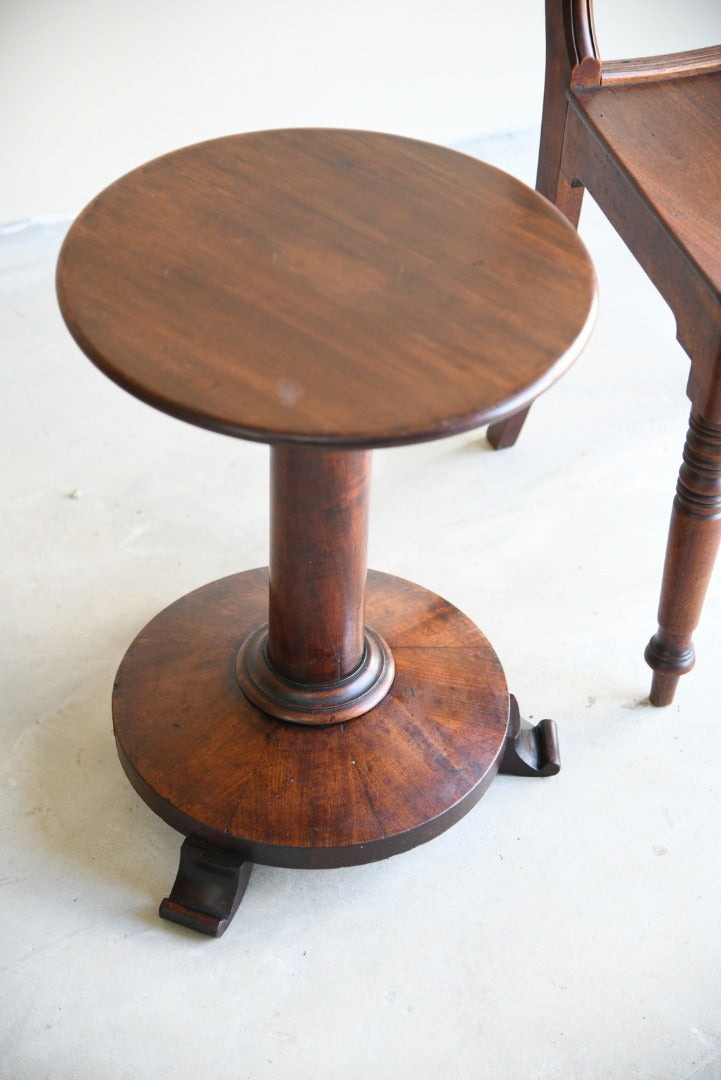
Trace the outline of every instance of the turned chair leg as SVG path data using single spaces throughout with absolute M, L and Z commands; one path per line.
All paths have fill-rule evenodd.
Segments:
M 646 648 L 645 659 L 654 672 L 650 700 L 653 705 L 664 706 L 671 703 L 680 677 L 693 667 L 695 659 L 692 635 L 698 623 L 721 537 L 721 425 L 711 423 L 692 412 L 671 518 L 658 617 L 659 627 Z

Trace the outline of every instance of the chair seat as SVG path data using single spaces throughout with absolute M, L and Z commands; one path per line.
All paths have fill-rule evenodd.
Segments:
M 721 304 L 721 150 L 718 133 L 721 129 L 721 71 L 679 79 L 621 84 L 572 90 L 575 102 L 628 182 L 641 196 L 663 227 L 696 268 Z

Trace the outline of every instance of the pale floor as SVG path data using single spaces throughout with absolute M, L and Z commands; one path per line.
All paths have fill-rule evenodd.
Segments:
M 194 429 L 146 408 L 105 380 L 82 356 L 62 326 L 53 295 L 54 261 L 65 226 L 54 224 L 5 233 L 2 239 L 3 430 L 2 604 L 0 1076 L 14 1080 L 196 1080 L 312 1080 L 507 1080 L 710 1080 L 721 1075 L 721 827 L 720 800 L 721 576 L 713 583 L 697 638 L 698 669 L 683 680 L 673 707 L 650 708 L 643 646 L 653 629 L 667 523 L 687 420 L 687 360 L 675 342 L 672 317 L 591 203 L 580 226 L 597 265 L 602 303 L 594 337 L 574 369 L 538 403 L 516 448 L 494 455 L 480 433 L 375 454 L 370 565 L 413 579 L 449 598 L 477 622 L 493 642 L 525 714 L 558 720 L 563 772 L 547 782 L 499 777 L 477 807 L 439 839 L 388 861 L 346 870 L 304 872 L 257 866 L 235 922 L 219 942 L 159 921 L 156 909 L 175 877 L 180 838 L 147 809 L 129 786 L 116 758 L 109 717 L 113 674 L 131 638 L 157 610 L 196 585 L 267 560 L 267 449 Z M 491 140 L 470 148 L 532 180 L 535 149 L 531 138 Z

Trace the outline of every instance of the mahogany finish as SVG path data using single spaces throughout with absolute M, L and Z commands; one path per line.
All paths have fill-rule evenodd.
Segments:
M 169 897 L 162 901 L 159 908 L 160 917 L 213 937 L 220 937 L 232 919 L 246 890 L 254 864 L 231 852 L 188 836 L 182 844 L 178 873 Z
M 588 256 L 564 216 L 517 181 L 471 158 L 411 140 L 359 132 L 281 131 L 215 140 L 154 161 L 110 186 L 82 214 L 65 239 L 58 266 L 58 295 L 67 324 L 86 354 L 123 387 L 162 410 L 204 427 L 272 444 L 270 568 L 237 574 L 185 596 L 152 620 L 131 645 L 117 675 L 112 708 L 119 756 L 132 784 L 152 809 L 186 836 L 174 889 L 161 905 L 161 916 L 217 937 L 239 904 L 254 861 L 301 868 L 353 865 L 393 855 L 431 838 L 459 819 L 480 797 L 500 767 L 524 775 L 552 775 L 559 767 L 555 725 L 546 720 L 535 730 L 522 723 L 496 655 L 480 631 L 449 603 L 410 582 L 366 571 L 371 447 L 444 436 L 513 412 L 559 377 L 585 344 L 595 310 L 595 278 Z
M 547 64 L 537 189 L 560 208 L 572 224 L 577 226 L 584 189 L 588 190 L 668 303 L 676 318 L 678 340 L 692 360 L 687 391 L 691 404 L 691 424 L 672 512 L 659 611 L 659 628 L 646 649 L 646 659 L 654 672 L 650 700 L 656 706 L 672 702 L 679 677 L 694 665 L 692 634 L 698 622 L 718 547 L 721 516 L 721 460 L 718 453 L 721 424 L 721 243 L 719 147 L 721 143 L 721 46 L 673 55 L 602 63 L 593 30 L 591 0 L 546 0 Z M 488 429 L 490 441 L 498 448 L 514 443 L 527 410 Z
M 84 351 L 111 378 L 152 405 L 192 423 L 240 437 L 274 443 L 369 448 L 437 438 L 482 425 L 527 403 L 566 371 L 586 341 L 595 313 L 593 267 L 569 224 L 522 183 L 475 159 L 431 144 L 376 133 L 292 130 L 233 136 L 177 151 L 139 168 L 103 191 L 76 220 L 61 251 L 57 277 L 60 305 L 69 328 Z
M 236 667 L 239 684 L 252 702 L 273 716 L 302 723 L 323 724 L 342 722 L 368 711 L 382 699 L 393 681 L 394 658 L 378 632 L 365 628 L 365 599 L 371 451 L 279 446 L 271 450 L 271 511 L 270 580 L 268 624 L 253 630 L 242 644 Z
M 343 679 L 353 673 L 360 663 L 364 649 L 365 595 L 371 455 L 369 451 L 336 452 L 307 448 L 300 449 L 274 448 L 271 453 L 271 524 L 268 659 L 281 674 L 300 683 L 320 683 Z M 317 559 L 318 549 L 331 556 L 322 560 Z
M 152 809 L 178 830 L 258 863 L 292 867 L 335 867 L 369 862 L 404 851 L 439 834 L 473 806 L 498 771 L 508 730 L 509 700 L 504 673 L 492 646 L 468 618 L 440 597 L 405 580 L 371 571 L 368 580 L 368 620 L 386 639 L 395 656 L 396 674 L 391 690 L 372 711 L 348 723 L 316 727 L 276 720 L 253 707 L 241 691 L 233 674 L 233 659 L 245 631 L 267 617 L 268 574 L 263 568 L 216 581 L 180 599 L 153 619 L 131 645 L 118 672 L 112 702 L 118 752 L 132 784 Z
M 555 776 L 560 770 L 560 755 L 557 732 L 555 722 L 545 718 L 533 726 L 521 717 L 517 701 L 514 695 L 510 695 L 509 720 L 505 746 L 500 771 L 508 774 L 520 776 Z

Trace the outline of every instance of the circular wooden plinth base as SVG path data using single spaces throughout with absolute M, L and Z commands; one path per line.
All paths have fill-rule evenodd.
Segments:
M 234 666 L 241 641 L 267 618 L 268 580 L 266 570 L 253 570 L 216 581 L 178 600 L 152 620 L 133 642 L 118 671 L 112 702 L 119 757 L 133 786 L 152 809 L 178 831 L 232 851 L 253 862 L 290 867 L 331 867 L 361 864 L 393 855 L 433 838 L 461 818 L 484 793 L 499 768 L 508 724 L 509 698 L 503 670 L 489 642 L 468 618 L 437 595 L 407 581 L 371 571 L 368 576 L 367 621 L 391 647 L 396 671 L 392 688 L 375 708 L 354 720 L 325 727 L 304 726 L 272 718 L 250 703 L 239 687 Z

